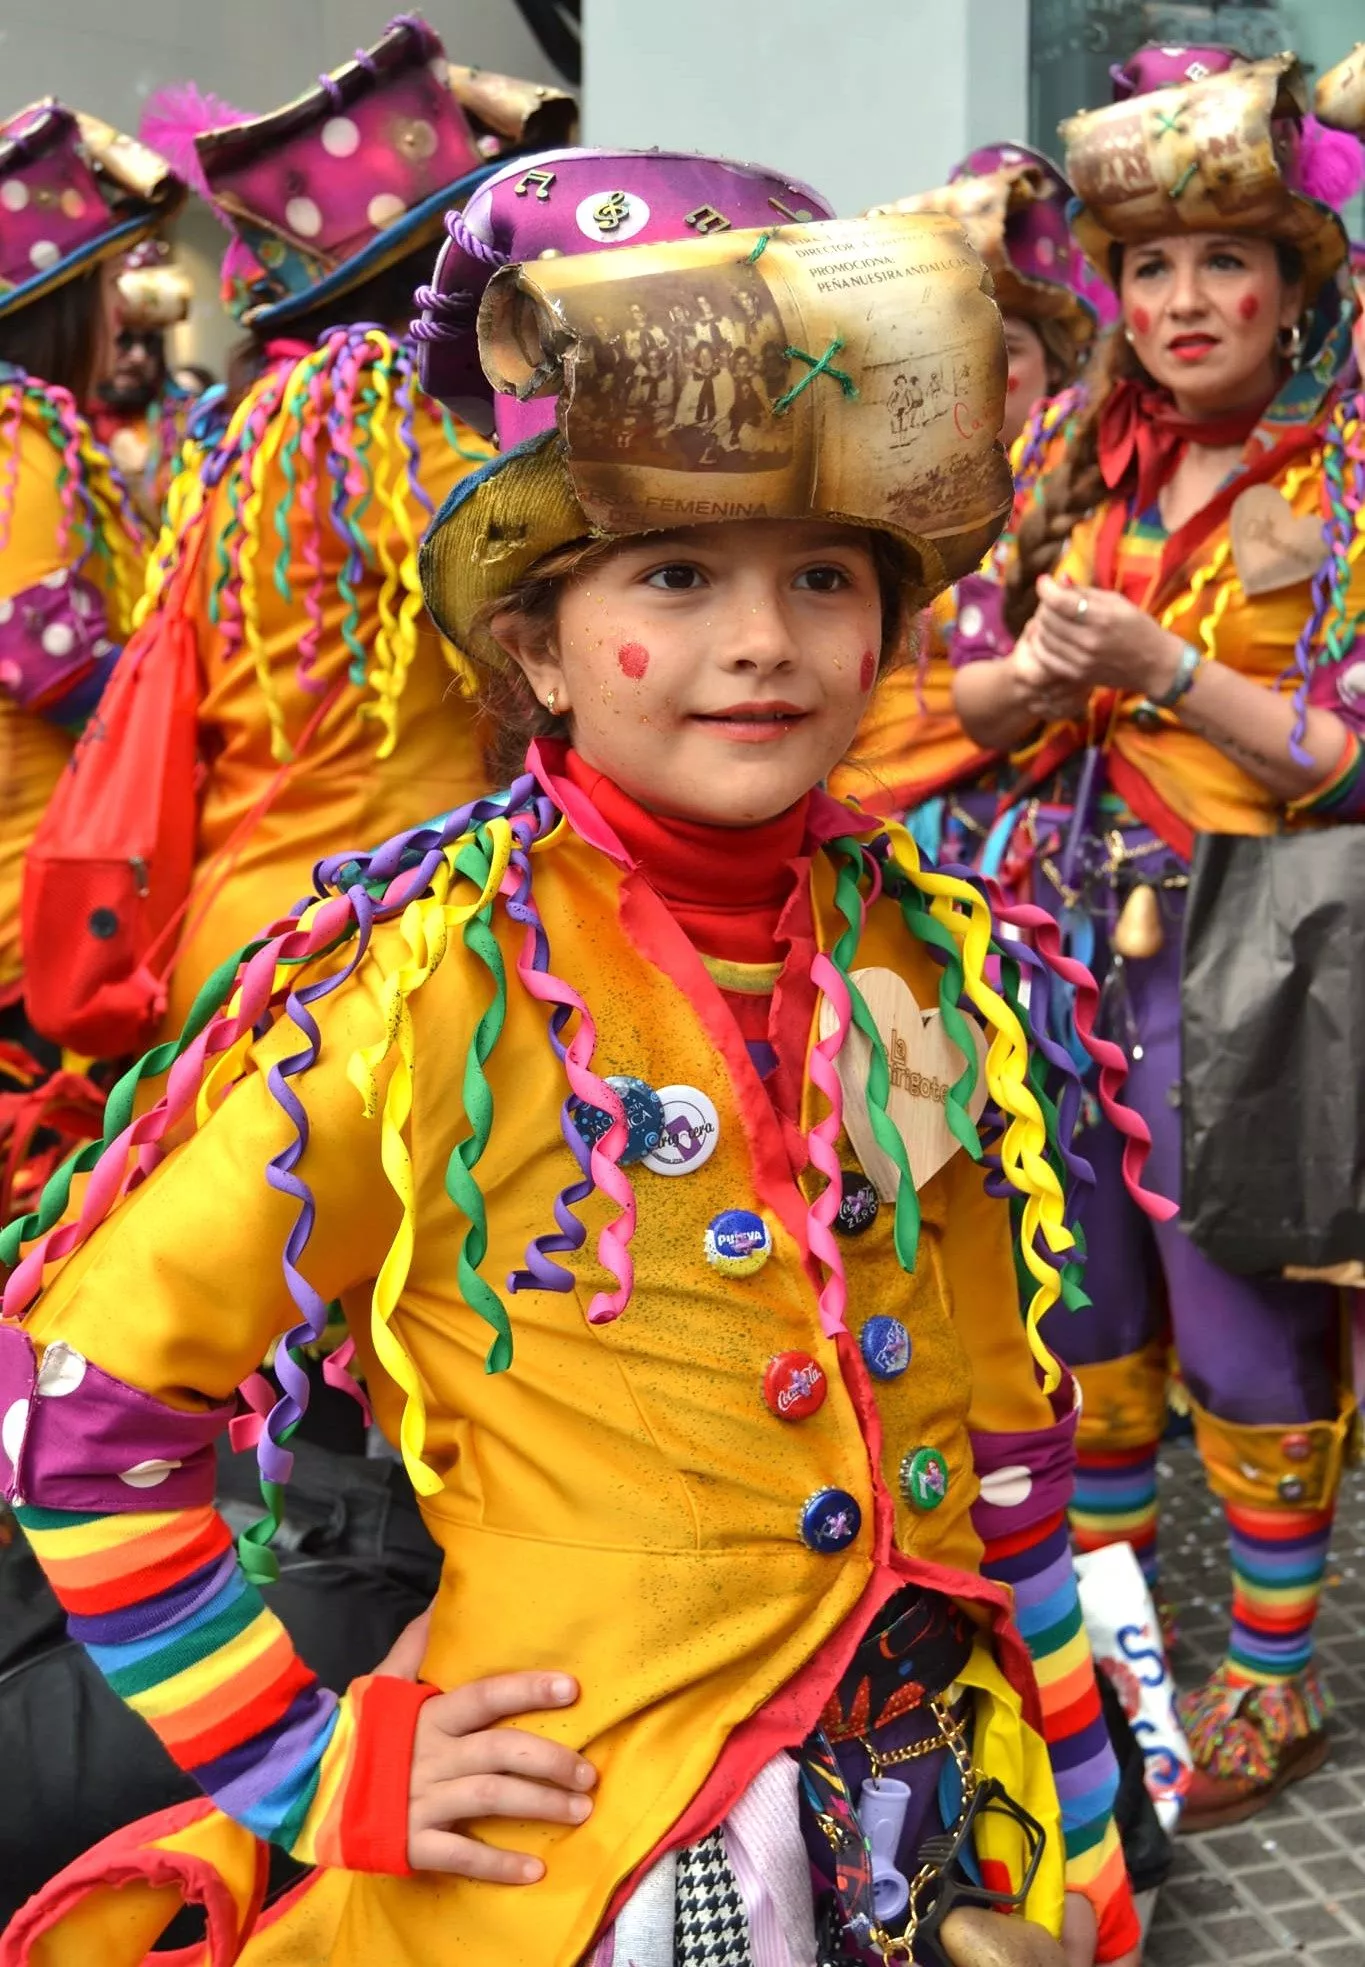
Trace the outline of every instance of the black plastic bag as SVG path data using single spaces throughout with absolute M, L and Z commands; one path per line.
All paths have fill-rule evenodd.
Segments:
M 1203 834 L 1197 838 L 1186 911 L 1182 977 L 1182 1223 L 1197 1246 L 1224 1269 L 1245 1274 L 1278 1273 L 1286 1267 L 1322 1268 L 1365 1258 L 1365 827 L 1340 826 L 1309 832 L 1260 837 Z

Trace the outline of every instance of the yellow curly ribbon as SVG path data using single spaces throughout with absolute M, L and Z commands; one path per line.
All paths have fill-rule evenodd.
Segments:
M 284 419 L 272 416 L 262 440 L 251 455 L 240 513 L 241 537 L 239 564 L 241 618 L 244 644 L 253 666 L 270 727 L 272 759 L 281 764 L 291 762 L 294 754 L 288 738 L 282 704 L 276 691 L 269 658 L 260 629 L 260 591 L 256 567 L 261 548 L 267 470 L 280 452 L 285 432 Z
M 986 982 L 985 967 L 990 955 L 993 920 L 987 902 L 968 882 L 922 867 L 915 843 L 903 826 L 891 822 L 887 827 L 893 861 L 909 881 L 930 899 L 931 914 L 952 934 L 961 951 L 966 995 L 985 1021 L 991 1036 L 984 1067 L 990 1096 L 1008 1119 L 1000 1147 L 1002 1170 L 1013 1188 L 1022 1195 L 1021 1255 L 1037 1286 L 1026 1314 L 1026 1331 L 1031 1351 L 1043 1373 L 1046 1392 L 1059 1385 L 1061 1368 L 1040 1335 L 1040 1321 L 1061 1296 L 1060 1272 L 1035 1247 L 1039 1231 L 1055 1257 L 1076 1247 L 1065 1221 L 1065 1198 L 1046 1156 L 1047 1136 L 1044 1117 L 1027 1079 L 1029 1047 L 1023 1027 L 1004 999 Z
M 384 1096 L 381 1120 L 381 1163 L 402 1210 L 401 1221 L 377 1274 L 371 1301 L 371 1332 L 377 1358 L 404 1396 L 399 1445 L 410 1477 L 419 1494 L 437 1494 L 443 1482 L 423 1459 L 427 1424 L 424 1397 L 416 1370 L 391 1325 L 409 1273 L 416 1234 L 416 1213 L 411 1157 L 404 1133 L 412 1108 L 414 1041 L 409 998 L 441 966 L 451 935 L 497 895 L 507 870 L 514 840 L 507 820 L 498 818 L 486 827 L 491 866 L 481 890 L 468 901 L 452 902 L 448 899 L 459 843 L 448 849 L 427 896 L 410 904 L 400 920 L 410 959 L 382 978 L 379 1002 L 386 1026 L 381 1040 L 355 1050 L 347 1064 L 347 1077 L 361 1095 L 366 1118 L 373 1118 L 378 1107 L 378 1068 L 395 1049 L 398 1056 Z

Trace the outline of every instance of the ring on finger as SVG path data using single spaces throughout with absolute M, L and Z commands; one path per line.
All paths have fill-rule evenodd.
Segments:
M 1074 613 L 1074 619 L 1079 622 L 1084 618 L 1088 610 L 1088 598 L 1082 595 L 1077 601 Z

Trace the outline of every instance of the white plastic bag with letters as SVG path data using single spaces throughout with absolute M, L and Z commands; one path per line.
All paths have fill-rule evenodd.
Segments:
M 1131 1545 L 1123 1541 L 1075 1558 L 1082 1612 L 1095 1661 L 1114 1685 L 1145 1758 L 1146 1785 L 1163 1828 L 1173 1835 L 1191 1776 L 1192 1756 L 1175 1710 L 1175 1689 L 1150 1593 Z

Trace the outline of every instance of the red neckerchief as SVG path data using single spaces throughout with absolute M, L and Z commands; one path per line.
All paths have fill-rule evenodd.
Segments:
M 1125 485 L 1136 471 L 1136 511 L 1146 513 L 1155 502 L 1187 445 L 1193 442 L 1210 448 L 1243 448 L 1260 421 L 1270 399 L 1205 420 L 1181 414 L 1167 391 L 1127 378 L 1113 386 L 1100 413 L 1098 429 L 1098 458 L 1102 478 L 1111 492 Z

